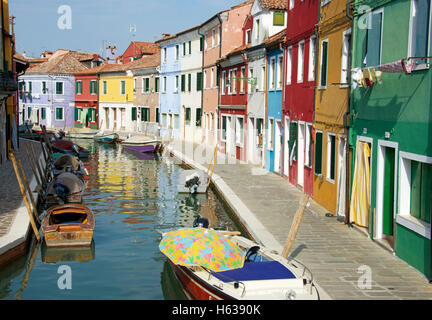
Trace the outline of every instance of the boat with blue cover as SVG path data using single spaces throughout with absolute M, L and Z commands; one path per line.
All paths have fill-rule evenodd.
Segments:
M 107 133 L 101 132 L 99 133 L 98 133 L 93 137 L 94 141 L 101 143 L 108 143 L 106 144 L 112 143 L 116 143 L 119 139 L 119 135 L 116 133 Z

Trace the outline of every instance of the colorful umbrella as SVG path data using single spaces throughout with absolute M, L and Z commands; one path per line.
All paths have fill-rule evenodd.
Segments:
M 226 271 L 243 267 L 245 254 L 238 246 L 231 241 L 215 231 L 210 229 L 200 228 L 188 228 L 169 232 L 164 235 L 159 246 L 160 250 L 175 264 L 185 266 L 201 266 L 216 272 Z

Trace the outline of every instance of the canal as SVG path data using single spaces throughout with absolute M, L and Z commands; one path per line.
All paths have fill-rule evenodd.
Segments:
M 96 227 L 92 244 L 89 248 L 75 249 L 48 249 L 43 242 L 37 244 L 34 240 L 30 245 L 27 254 L 0 270 L 0 299 L 184 299 L 178 284 L 174 279 L 164 255 L 160 253 L 158 246 L 162 233 L 181 227 L 192 227 L 193 222 L 198 215 L 209 218 L 211 227 L 232 230 L 240 230 L 225 205 L 211 189 L 207 195 L 194 195 L 178 194 L 177 189 L 178 179 L 183 168 L 175 163 L 174 159 L 166 156 L 144 157 L 140 154 L 129 154 L 119 146 L 113 146 L 97 144 L 90 140 L 76 140 L 78 144 L 90 150 L 91 154 L 85 165 L 89 173 L 88 183 L 84 196 L 84 203 L 95 213 Z M 66 274 L 71 274 L 71 289 L 64 287 Z

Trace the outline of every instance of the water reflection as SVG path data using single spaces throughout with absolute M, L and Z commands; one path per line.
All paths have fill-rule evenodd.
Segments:
M 183 227 L 192 227 L 193 222 L 198 215 L 209 218 L 211 227 L 238 230 L 227 214 L 227 210 L 210 189 L 209 194 L 177 194 L 177 184 L 182 169 L 169 158 L 159 157 L 144 159 L 123 150 L 117 145 L 96 144 L 90 140 L 75 141 L 92 152 L 84 164 L 89 173 L 87 188 L 83 196 L 84 202 L 94 213 L 96 222 L 92 246 L 87 248 L 50 250 L 43 243 L 38 247 L 32 246 L 26 256 L 19 259 L 0 271 L 0 298 L 7 299 L 184 299 L 173 274 L 168 273 L 170 269 L 165 257 L 159 250 L 160 233 Z M 62 263 L 70 266 L 73 273 L 73 290 L 60 290 L 57 285 L 58 275 L 57 270 Z

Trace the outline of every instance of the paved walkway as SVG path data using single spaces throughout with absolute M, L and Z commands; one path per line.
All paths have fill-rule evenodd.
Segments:
M 318 285 L 333 299 L 432 299 L 432 286 L 422 274 L 357 230 L 349 227 L 335 218 L 325 216 L 326 211 L 312 200 L 303 218 L 292 249 L 292 255 L 310 268 Z M 267 246 L 281 252 L 303 193 L 289 183 L 286 179 L 258 167 L 238 162 L 234 164 L 216 164 L 212 183 L 223 193 L 226 200 L 244 223 L 252 235 Z M 180 143 L 170 145 L 167 149 L 193 166 L 207 169 L 209 161 L 202 161 L 199 156 L 202 152 L 195 152 L 194 156 L 189 150 L 197 150 L 197 144 Z M 370 288 L 362 281 L 370 273 Z M 219 162 L 224 162 L 223 158 L 219 155 Z

